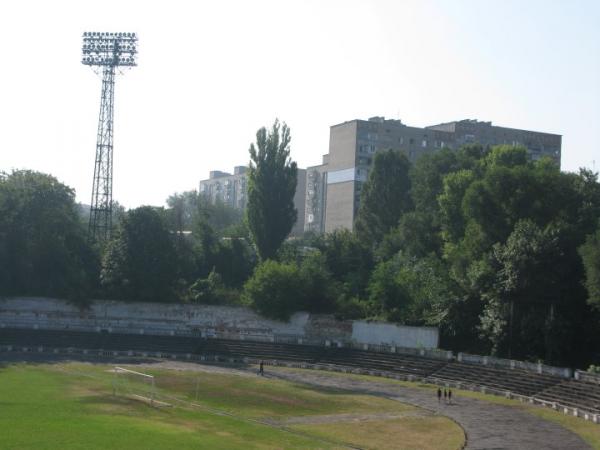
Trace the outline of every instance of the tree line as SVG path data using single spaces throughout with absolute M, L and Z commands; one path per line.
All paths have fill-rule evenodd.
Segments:
M 277 121 L 270 129 L 260 128 L 250 150 L 248 205 L 245 215 L 219 201 L 213 204 L 196 190 L 169 196 L 166 208 L 145 206 L 127 211 L 117 208 L 117 225 L 109 242 L 89 242 L 86 233 L 87 220 L 78 212 L 74 191 L 49 175 L 31 171 L 15 171 L 0 175 L 0 295 L 34 295 L 62 297 L 83 305 L 95 298 L 111 298 L 126 301 L 175 302 L 251 306 L 265 316 L 286 320 L 296 311 L 333 314 L 342 319 L 381 319 L 409 325 L 440 327 L 442 348 L 580 366 L 599 361 L 600 343 L 596 332 L 600 319 L 600 183 L 593 172 L 563 173 L 549 160 L 531 161 L 525 148 L 509 146 L 487 147 L 472 145 L 456 150 L 445 149 L 423 156 L 412 165 L 402 152 L 392 150 L 376 152 L 368 179 L 360 186 L 361 198 L 354 231 L 338 230 L 323 235 L 305 234 L 302 238 L 286 239 L 298 215 L 293 206 L 297 169 L 290 157 L 290 130 Z

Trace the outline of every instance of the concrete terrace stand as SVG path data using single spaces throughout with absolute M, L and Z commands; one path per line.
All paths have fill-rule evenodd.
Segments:
M 295 314 L 289 323 L 268 320 L 245 308 L 230 308 L 214 306 L 157 304 L 96 301 L 88 309 L 79 309 L 61 300 L 33 298 L 0 299 L 0 351 L 27 351 L 110 356 L 114 355 L 145 356 L 247 363 L 265 359 L 266 364 L 291 364 L 297 367 L 310 367 L 383 376 L 432 383 L 517 398 L 527 402 L 540 404 L 596 423 L 600 423 L 600 379 L 580 372 L 573 378 L 571 369 L 459 353 L 456 358 L 451 352 L 436 349 L 438 336 L 435 328 L 405 327 L 392 324 L 357 321 L 336 321 L 328 316 L 314 316 L 304 313 Z
M 455 392 L 452 405 L 439 404 L 433 390 L 403 386 L 398 384 L 345 377 L 336 377 L 329 374 L 313 371 L 282 371 L 275 367 L 266 367 L 266 376 L 318 387 L 332 388 L 357 393 L 379 396 L 410 404 L 453 419 L 463 428 L 466 438 L 466 449 L 549 450 L 581 450 L 590 448 L 580 437 L 557 424 L 545 420 L 516 408 L 463 397 Z M 146 366 L 154 364 L 161 368 L 175 368 L 179 370 L 207 370 L 193 362 L 211 363 L 215 361 L 228 363 L 235 362 L 256 363 L 258 359 L 199 355 L 155 352 L 169 360 L 157 360 L 149 358 L 154 352 L 124 351 L 84 351 L 76 349 L 53 349 L 25 348 L 26 354 L 20 353 L 25 349 L 14 345 L 11 353 L 6 353 L 7 346 L 0 345 L 0 358 L 6 362 L 35 361 L 39 363 L 70 360 L 96 361 L 100 363 L 116 363 L 133 365 L 140 362 Z M 294 362 L 268 361 L 271 365 L 362 373 L 384 374 L 376 371 L 356 370 L 340 366 Z M 221 364 L 219 370 L 232 370 L 239 374 L 239 368 L 228 367 Z M 405 379 L 399 374 L 394 374 L 394 378 Z M 135 355 L 145 357 L 135 359 Z
M 288 323 L 266 319 L 248 308 L 206 305 L 139 303 L 96 300 L 86 309 L 76 307 L 63 300 L 43 298 L 0 298 L 0 327 L 16 328 L 91 331 L 114 333 L 183 336 L 214 337 L 229 339 L 325 345 L 384 345 L 390 347 L 404 347 L 416 349 L 436 349 L 439 340 L 437 327 L 413 327 L 384 323 L 360 321 L 339 321 L 328 315 L 313 315 L 301 312 L 293 315 Z

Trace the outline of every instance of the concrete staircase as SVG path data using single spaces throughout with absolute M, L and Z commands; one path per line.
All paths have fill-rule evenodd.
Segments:
M 457 362 L 450 362 L 411 355 L 368 351 L 346 348 L 220 339 L 204 339 L 195 337 L 102 333 L 72 331 L 15 329 L 0 329 L 0 346 L 26 347 L 35 352 L 39 346 L 47 349 L 62 348 L 159 353 L 167 355 L 178 354 L 191 354 L 220 357 L 225 359 L 240 360 L 245 358 L 325 365 L 379 371 L 406 376 L 414 376 L 416 380 L 422 380 L 437 384 L 449 382 L 481 387 L 502 393 L 508 391 L 512 393 L 600 414 L 600 385 L 556 376 L 544 375 L 517 369 L 504 369 Z
M 563 405 L 575 408 L 580 408 L 593 413 L 600 414 L 600 385 L 583 381 L 578 381 L 574 380 L 565 380 L 546 389 L 536 394 L 535 397 L 542 400 L 559 403 Z
M 547 375 L 536 374 L 517 369 L 502 369 L 455 362 L 449 362 L 429 377 L 441 380 L 464 382 L 475 385 L 483 386 L 502 391 L 509 391 L 516 394 L 527 396 L 532 396 L 561 382 L 563 378 Z

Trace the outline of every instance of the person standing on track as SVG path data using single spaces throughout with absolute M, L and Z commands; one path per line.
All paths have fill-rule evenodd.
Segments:
M 263 361 L 261 360 L 259 364 L 259 374 L 262 376 L 264 376 L 264 369 L 263 365 L 264 365 Z
M 437 392 L 438 404 L 440 404 L 441 400 L 442 392 L 440 387 L 438 387 Z

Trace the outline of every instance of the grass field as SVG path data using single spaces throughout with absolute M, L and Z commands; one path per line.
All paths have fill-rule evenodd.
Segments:
M 458 449 L 465 443 L 462 429 L 450 420 L 398 402 L 366 395 L 353 395 L 336 391 L 306 387 L 283 381 L 250 375 L 131 367 L 155 375 L 157 398 L 171 403 L 173 407 L 155 408 L 125 395 L 113 395 L 113 379 L 112 366 L 77 363 L 16 364 L 0 367 L 0 449 L 171 449 L 204 448 L 208 449 L 343 448 L 348 445 L 365 448 Z

